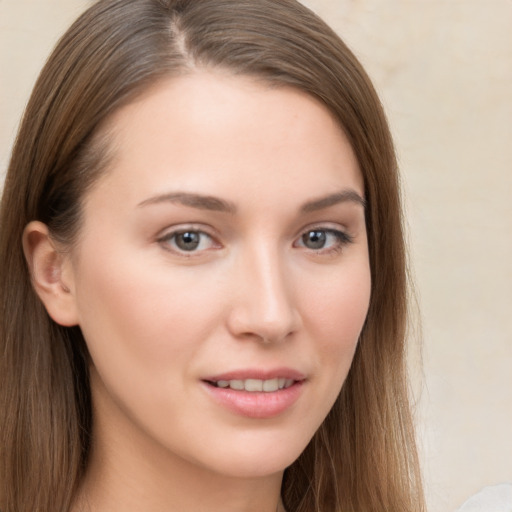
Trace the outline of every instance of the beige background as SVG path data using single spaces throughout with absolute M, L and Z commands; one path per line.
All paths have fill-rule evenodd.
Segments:
M 484 486 L 512 480 L 512 58 L 512 0 L 310 0 L 306 3 L 324 17 L 342 36 L 365 65 L 380 92 L 394 132 L 403 173 L 413 268 L 423 324 L 423 373 L 418 371 L 417 356 L 413 360 L 420 440 L 430 512 L 452 512 L 470 495 Z M 0 172 L 4 173 L 18 120 L 40 67 L 57 38 L 88 2 L 84 0 L 0 0 Z

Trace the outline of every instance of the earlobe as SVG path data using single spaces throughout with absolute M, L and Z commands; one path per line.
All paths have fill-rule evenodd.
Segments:
M 67 255 L 58 250 L 50 235 L 48 228 L 44 223 L 37 221 L 32 221 L 25 228 L 23 235 L 23 249 L 30 273 L 33 286 L 51 318 L 57 323 L 64 326 L 78 325 L 78 318 L 72 280 L 72 274 L 69 259 Z

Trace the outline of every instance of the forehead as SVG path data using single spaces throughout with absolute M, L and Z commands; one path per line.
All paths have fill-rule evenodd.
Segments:
M 248 77 L 208 71 L 200 71 L 160 81 L 133 102 L 122 108 L 110 119 L 107 129 L 110 134 L 112 154 L 111 164 L 100 185 L 134 185 L 132 191 L 137 197 L 159 191 L 154 188 L 187 189 L 191 187 L 200 192 L 206 187 L 205 192 L 223 195 L 229 192 L 234 183 L 247 185 L 254 191 L 264 192 L 270 186 L 288 195 L 293 184 L 299 182 L 305 189 L 321 181 L 320 188 L 338 187 L 343 179 L 363 196 L 363 180 L 353 151 L 343 131 L 327 108 L 315 98 L 291 87 L 269 85 Z M 318 194 L 326 192 L 318 189 Z

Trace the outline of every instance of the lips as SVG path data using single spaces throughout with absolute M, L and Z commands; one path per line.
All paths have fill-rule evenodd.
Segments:
M 214 402 L 233 413 L 251 418 L 270 418 L 280 415 L 293 406 L 300 396 L 306 379 L 302 373 L 288 368 L 284 368 L 268 371 L 255 369 L 251 370 L 243 370 L 221 374 L 203 379 L 208 394 L 213 398 Z

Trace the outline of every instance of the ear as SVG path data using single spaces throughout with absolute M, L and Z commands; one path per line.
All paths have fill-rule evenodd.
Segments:
M 59 251 L 51 237 L 47 225 L 38 221 L 33 221 L 26 226 L 23 235 L 23 249 L 30 273 L 33 286 L 51 318 L 57 323 L 64 326 L 73 326 L 79 323 L 73 286 L 73 271 L 69 257 L 66 253 Z

